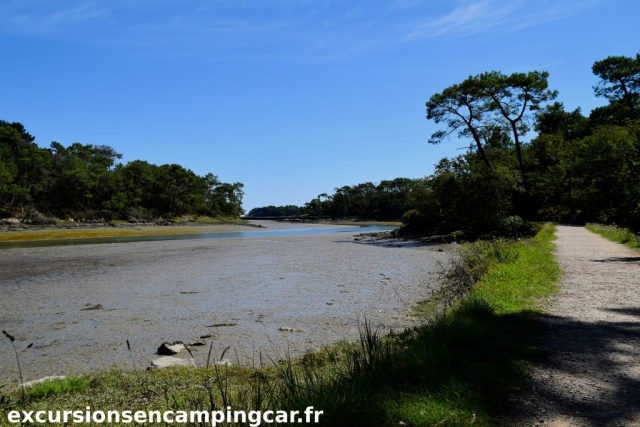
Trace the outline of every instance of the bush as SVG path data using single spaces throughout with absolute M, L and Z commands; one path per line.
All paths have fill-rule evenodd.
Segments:
M 411 209 L 406 212 L 402 215 L 401 221 L 403 225 L 400 229 L 400 234 L 423 234 L 429 232 L 433 221 L 430 221 L 428 216 L 416 209 Z
M 57 222 L 55 218 L 45 216 L 36 210 L 30 210 L 27 214 L 21 221 L 28 224 L 39 225 L 55 225 Z
M 539 226 L 532 222 L 523 219 L 516 215 L 506 217 L 502 220 L 498 232 L 499 234 L 506 237 L 512 237 L 516 238 L 521 237 L 530 237 L 535 235 L 539 230 Z

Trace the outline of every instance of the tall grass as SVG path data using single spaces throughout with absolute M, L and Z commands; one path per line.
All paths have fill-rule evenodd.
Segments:
M 529 342 L 537 330 L 535 315 L 538 310 L 536 299 L 554 292 L 559 271 L 552 254 L 553 226 L 545 226 L 536 238 L 523 241 L 480 242 L 464 245 L 459 259 L 450 272 L 447 286 L 458 288 L 453 291 L 443 291 L 450 308 L 422 325 L 395 335 L 383 336 L 366 319 L 361 325 L 359 342 L 343 343 L 295 359 L 287 357 L 282 361 L 250 369 L 209 363 L 201 368 L 175 368 L 144 373 L 128 373 L 117 370 L 88 377 L 90 385 L 83 393 L 63 392 L 23 403 L 10 394 L 0 403 L 0 413 L 17 408 L 39 409 L 74 408 L 141 409 L 220 410 L 230 406 L 235 410 L 302 410 L 309 405 L 323 412 L 320 425 L 335 426 L 490 426 L 508 406 L 510 398 L 525 375 L 528 364 L 534 362 L 540 354 Z

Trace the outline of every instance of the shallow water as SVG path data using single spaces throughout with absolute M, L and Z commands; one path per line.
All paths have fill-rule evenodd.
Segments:
M 406 316 L 412 304 L 428 296 L 437 279 L 441 264 L 449 259 L 448 251 L 438 252 L 437 247 L 386 247 L 355 242 L 353 231 L 284 236 L 263 231 L 259 236 L 248 238 L 223 238 L 152 241 L 91 245 L 10 249 L 0 253 L 0 328 L 16 336 L 19 351 L 33 341 L 33 346 L 20 354 L 25 381 L 45 376 L 103 370 L 113 366 L 132 369 L 125 341 L 130 340 L 139 368 L 148 366 L 157 347 L 165 340 L 193 341 L 212 333 L 214 356 L 218 357 L 226 346 L 233 348 L 226 356 L 245 365 L 257 365 L 261 352 L 264 360 L 282 358 L 287 350 L 294 356 L 344 339 L 351 340 L 358 336 L 358 322 L 366 317 L 385 330 L 411 326 L 412 320 Z M 8 339 L 0 341 L 0 385 L 18 380 L 12 348 Z M 207 347 L 194 348 L 197 363 L 205 363 Z M 281 332 L 280 327 L 294 328 L 296 332 Z M 213 327 L 227 322 L 236 326 Z

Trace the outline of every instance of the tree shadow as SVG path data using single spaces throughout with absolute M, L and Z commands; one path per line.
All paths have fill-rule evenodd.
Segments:
M 634 308 L 636 307 L 632 308 L 610 308 L 600 309 L 602 310 L 617 313 L 625 314 L 631 316 L 636 316 L 640 317 L 640 308 Z
M 640 262 L 640 257 L 610 257 L 612 258 L 607 258 L 595 260 L 592 261 L 594 262 L 608 263 L 611 262 Z
M 546 331 L 538 342 L 539 346 L 548 352 L 544 360 L 539 364 L 541 373 L 535 374 L 528 380 L 529 396 L 523 396 L 524 403 L 517 412 L 522 413 L 514 418 L 544 418 L 545 411 L 569 418 L 580 419 L 582 423 L 593 427 L 600 426 L 628 425 L 638 419 L 640 412 L 640 370 L 638 364 L 640 353 L 640 321 L 582 322 L 569 318 L 541 314 L 537 320 Z M 607 308 L 603 310 L 640 317 L 640 308 Z

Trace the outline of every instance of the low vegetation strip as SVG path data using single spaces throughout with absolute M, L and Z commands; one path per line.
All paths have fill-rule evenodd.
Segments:
M 0 422 L 6 425 L 8 412 L 12 410 L 73 410 L 89 406 L 94 410 L 220 410 L 229 406 L 236 410 L 301 410 L 310 406 L 323 411 L 320 425 L 341 426 L 443 426 L 492 425 L 509 404 L 511 394 L 526 374 L 527 366 L 541 354 L 530 345 L 532 335 L 536 333 L 536 299 L 553 293 L 559 272 L 552 253 L 553 226 L 545 225 L 535 238 L 519 241 L 480 242 L 462 245 L 458 275 L 450 275 L 450 282 L 463 281 L 460 292 L 445 294 L 457 300 L 447 312 L 402 333 L 383 337 L 365 320 L 362 325 L 360 342 L 351 344 L 343 343 L 297 359 L 265 360 L 257 354 L 255 368 L 229 367 L 227 363 L 215 363 L 225 355 L 211 355 L 206 365 L 198 368 L 175 368 L 145 372 L 125 372 L 118 370 L 72 379 L 58 380 L 69 384 L 52 387 L 46 383 L 0 396 Z
M 634 233 L 629 229 L 618 227 L 614 225 L 606 225 L 591 223 L 585 227 L 589 230 L 615 242 L 622 243 L 629 247 L 636 249 L 640 249 L 640 235 Z

